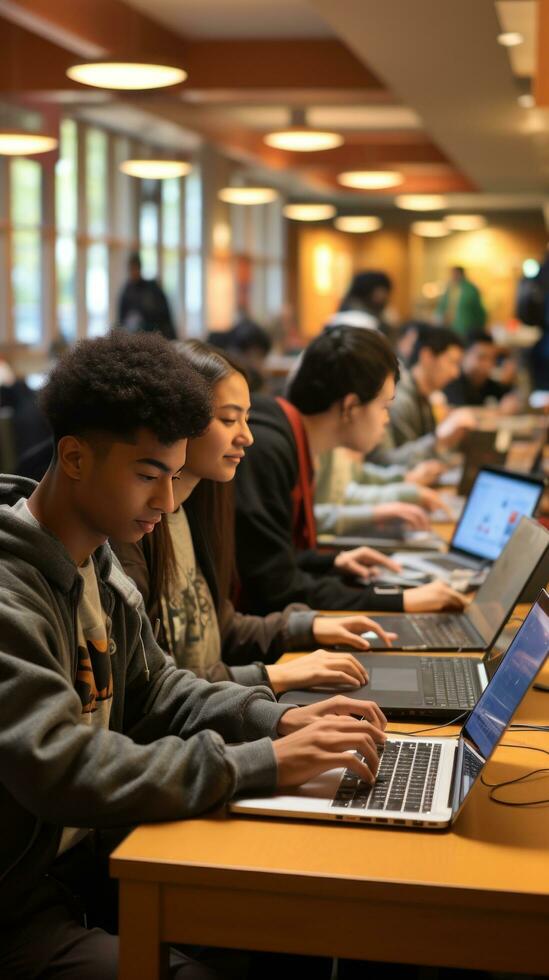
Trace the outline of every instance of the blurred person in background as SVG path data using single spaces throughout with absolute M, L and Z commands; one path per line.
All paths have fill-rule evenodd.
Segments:
M 121 292 L 118 305 L 118 326 L 133 333 L 142 332 L 159 332 L 169 340 L 176 339 L 177 335 L 167 298 L 159 283 L 154 279 L 143 279 L 140 255 L 134 252 L 128 259 L 128 279 Z
M 444 390 L 448 403 L 454 406 L 480 406 L 498 403 L 498 410 L 509 415 L 519 410 L 521 406 L 520 396 L 512 390 L 512 386 L 497 380 L 493 377 L 497 359 L 497 350 L 493 337 L 483 330 L 474 330 L 467 338 L 460 375 L 448 384 Z
M 437 422 L 433 408 L 432 401 L 448 384 L 459 376 L 463 354 L 463 341 L 456 333 L 445 327 L 437 327 L 427 323 L 417 322 L 417 335 L 409 361 L 409 369 L 402 378 L 390 409 L 390 422 L 382 448 L 373 454 L 372 461 L 385 465 L 395 463 L 410 467 L 456 448 L 467 431 L 475 426 L 475 417 L 470 410 L 463 408 L 452 411 L 442 420 Z
M 365 270 L 356 274 L 353 278 L 349 288 L 342 300 L 338 311 L 327 324 L 327 328 L 334 326 L 349 326 L 353 327 L 379 330 L 386 335 L 392 343 L 395 339 L 395 330 L 392 324 L 388 322 L 386 312 L 390 299 L 393 286 L 391 279 L 385 272 L 373 270 Z
M 478 289 L 466 276 L 464 268 L 460 266 L 454 266 L 450 271 L 450 281 L 440 300 L 437 311 L 444 325 L 456 331 L 461 337 L 466 338 L 472 330 L 484 327 L 486 323 L 486 312 Z

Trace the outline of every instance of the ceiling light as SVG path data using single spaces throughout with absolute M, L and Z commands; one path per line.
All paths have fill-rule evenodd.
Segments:
M 345 186 L 358 189 L 378 190 L 393 187 L 403 182 L 403 175 L 395 171 L 350 171 L 339 174 L 337 178 L 338 182 Z
M 469 231 L 478 230 L 486 226 L 486 217 L 476 214 L 456 214 L 446 216 L 444 222 L 447 228 L 453 231 Z
M 416 211 L 440 210 L 447 206 L 447 201 L 445 197 L 441 195 L 431 194 L 411 194 L 409 195 L 400 195 L 395 198 L 395 202 L 396 206 L 402 209 Z
M 224 188 L 218 192 L 218 198 L 226 203 L 244 205 L 256 205 L 269 203 L 273 201 L 277 198 L 277 192 L 273 188 L 256 186 L 256 187 L 247 186 L 249 187 L 228 187 Z
M 72 80 L 87 85 L 100 88 L 122 90 L 144 90 L 162 88 L 182 82 L 187 78 L 187 73 L 180 68 L 163 64 L 145 63 L 129 61 L 97 61 L 86 63 L 77 64 L 68 68 L 66 74 Z
M 129 159 L 121 163 L 119 168 L 121 172 L 130 176 L 146 179 L 165 179 L 169 178 L 182 177 L 188 174 L 192 168 L 190 163 L 182 161 L 157 159 Z
M 288 204 L 283 209 L 283 213 L 285 217 L 292 220 L 305 221 L 319 221 L 326 220 L 333 217 L 336 213 L 336 209 L 333 205 L 327 204 Z
M 446 236 L 451 232 L 444 221 L 417 221 L 412 223 L 411 227 L 411 231 L 415 234 L 422 237 L 437 238 Z
M 344 141 L 342 136 L 334 132 L 297 128 L 288 128 L 288 129 L 272 132 L 264 136 L 264 142 L 271 147 L 288 151 L 299 152 L 313 152 L 331 149 L 342 145 Z
M 13 129 L 0 131 L 0 155 L 18 156 L 39 154 L 53 150 L 58 146 L 58 139 L 44 134 L 21 131 Z
M 499 44 L 505 47 L 512 47 L 520 45 L 524 42 L 524 37 L 521 33 L 514 31 L 509 31 L 498 34 L 497 39 Z
M 535 99 L 532 93 L 524 93 L 519 95 L 517 99 L 518 104 L 523 108 L 533 108 L 535 105 Z
M 335 219 L 334 224 L 337 229 L 341 231 L 353 233 L 363 233 L 372 232 L 379 229 L 382 225 L 381 219 L 376 216 L 361 216 L 356 215 L 352 216 L 341 216 Z

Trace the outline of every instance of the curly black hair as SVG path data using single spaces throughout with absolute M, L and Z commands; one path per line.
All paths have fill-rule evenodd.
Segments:
M 81 341 L 65 353 L 53 370 L 40 395 L 40 404 L 52 428 L 56 442 L 64 436 L 98 432 L 129 439 L 141 428 L 151 430 L 162 444 L 170 445 L 181 439 L 196 437 L 203 432 L 211 420 L 212 406 L 210 387 L 175 347 L 157 333 L 128 334 L 122 331 L 114 331 L 104 337 Z

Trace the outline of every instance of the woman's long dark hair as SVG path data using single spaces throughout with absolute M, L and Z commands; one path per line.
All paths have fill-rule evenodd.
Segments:
M 220 483 L 202 478 L 183 507 L 191 518 L 191 527 L 200 538 L 199 542 L 194 538 L 195 549 L 202 552 L 202 559 L 208 562 L 215 578 L 214 600 L 218 611 L 230 594 L 235 581 L 234 496 L 233 482 Z M 151 596 L 158 598 L 172 594 L 176 579 L 176 561 L 167 521 L 163 519 L 155 526 L 151 549 L 145 543 L 145 552 L 149 568 Z M 225 353 L 199 341 L 195 340 L 177 344 L 178 351 L 186 357 L 192 366 L 209 384 L 212 390 L 218 382 L 237 372 L 241 374 L 247 382 L 247 376 L 243 367 Z

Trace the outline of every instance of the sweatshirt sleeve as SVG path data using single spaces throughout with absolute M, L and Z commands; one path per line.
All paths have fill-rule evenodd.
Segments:
M 298 563 L 292 540 L 292 489 L 296 480 L 296 462 L 289 454 L 287 442 L 278 433 L 265 431 L 249 450 L 240 465 L 236 480 L 236 532 L 238 569 L 246 607 L 262 614 L 282 609 L 291 602 L 303 602 L 315 609 L 372 609 L 402 609 L 402 596 L 378 596 L 371 587 L 353 587 L 333 573 L 333 555 L 317 555 L 325 573 L 319 574 Z
M 305 605 L 293 604 L 278 612 L 274 612 L 262 617 L 243 614 L 235 611 L 232 603 L 226 601 L 219 615 L 219 622 L 222 646 L 222 658 L 231 668 L 258 660 L 267 663 L 273 663 L 286 651 L 293 649 L 308 649 L 313 643 L 312 625 L 316 614 Z M 264 683 L 260 680 L 254 683 Z
M 73 683 L 73 663 L 60 661 L 60 626 L 55 604 L 28 588 L 22 592 L 0 589 L 0 781 L 9 794 L 41 820 L 61 826 L 82 826 L 113 827 L 141 822 L 177 819 L 201 813 L 226 801 L 242 788 L 273 789 L 276 782 L 276 762 L 272 744 L 282 712 L 268 688 L 245 688 L 229 683 L 211 684 L 173 666 L 156 645 L 145 613 L 134 609 L 128 631 L 130 650 L 112 654 L 114 693 L 110 730 L 83 723 L 81 703 Z M 122 725 L 116 702 L 125 706 Z M 235 748 L 227 742 L 245 743 Z

